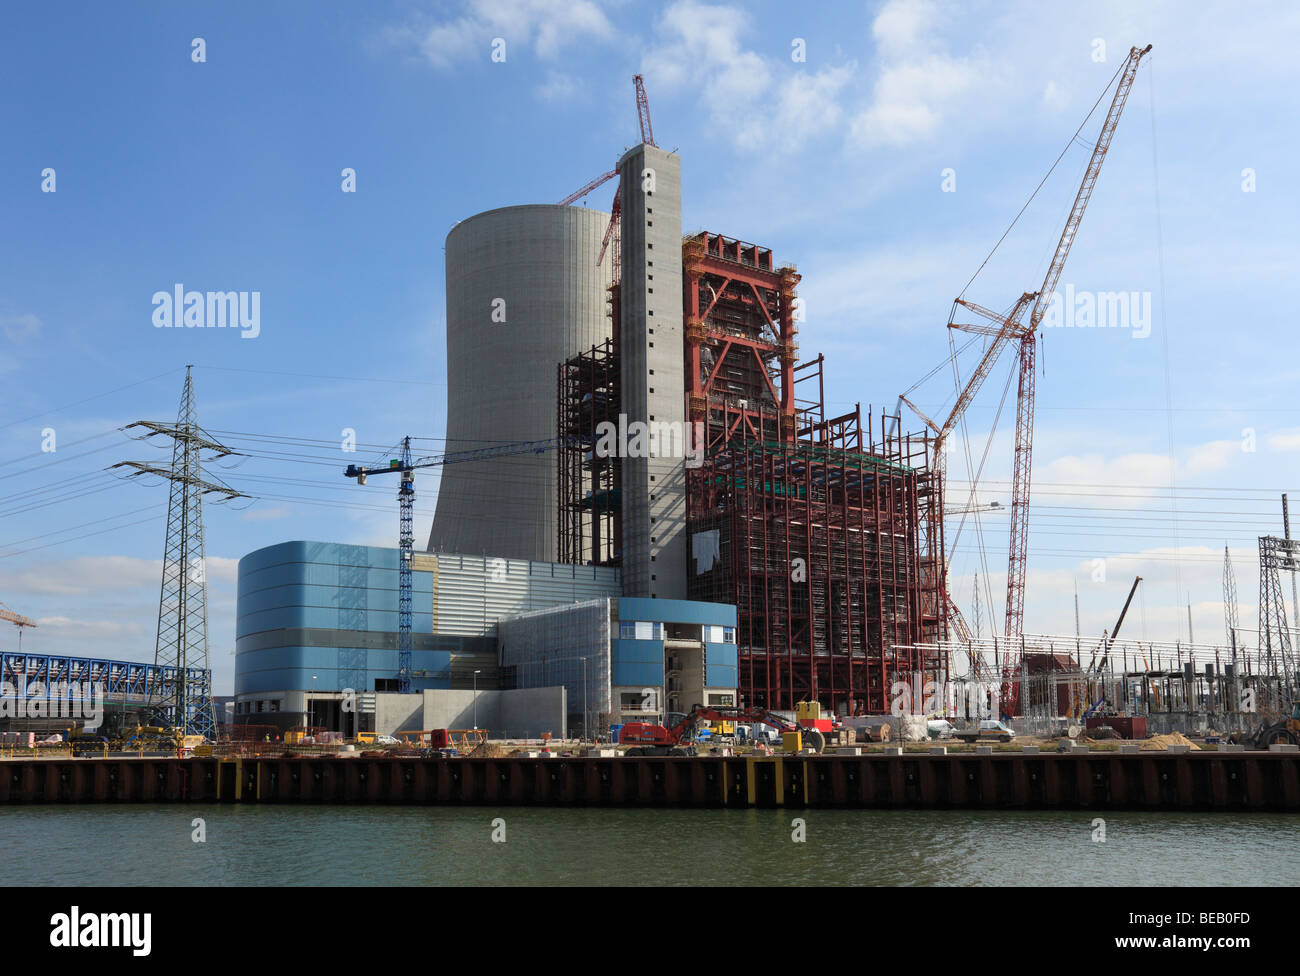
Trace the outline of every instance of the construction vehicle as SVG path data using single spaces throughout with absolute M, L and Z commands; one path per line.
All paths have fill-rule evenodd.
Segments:
M 816 726 L 793 723 L 765 709 L 713 707 L 697 705 L 671 728 L 652 723 L 626 722 L 620 730 L 619 744 L 632 746 L 623 753 L 628 756 L 689 756 L 697 754 L 694 739 L 703 722 L 761 724 L 769 726 L 781 733 L 787 748 L 797 752 L 807 748 L 819 754 L 825 746 L 825 733 Z M 813 722 L 831 722 L 818 716 Z
M 968 744 L 989 741 L 1010 742 L 1016 733 L 1002 721 L 996 720 L 981 720 L 978 728 L 955 731 L 954 736 Z
M 174 753 L 201 745 L 206 741 L 204 736 L 196 734 L 185 734 L 181 728 L 173 727 L 138 725 L 128 730 L 116 744 L 117 748 L 123 751 L 145 750 L 145 751 Z
M 1300 701 L 1291 701 L 1291 713 L 1289 717 L 1263 726 L 1255 731 L 1248 741 L 1253 750 L 1266 750 L 1272 745 L 1300 745 Z

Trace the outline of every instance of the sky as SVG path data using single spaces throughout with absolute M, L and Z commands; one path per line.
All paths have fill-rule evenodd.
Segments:
M 1300 489 L 1300 376 L 1284 300 L 1297 267 L 1300 8 L 1283 2 L 941 2 L 929 0 L 818 4 L 500 0 L 347 3 L 264 2 L 7 5 L 0 13 L 0 227 L 0 601 L 39 622 L 21 636 L 26 650 L 153 661 L 167 494 L 160 479 L 125 479 L 119 460 L 167 464 L 168 452 L 122 428 L 138 420 L 175 421 L 187 364 L 192 364 L 201 425 L 240 454 L 207 470 L 249 497 L 205 508 L 210 654 L 218 694 L 232 687 L 236 562 L 249 551 L 293 538 L 395 546 L 395 485 L 345 481 L 342 467 L 381 457 L 407 433 L 426 454 L 446 447 L 443 238 L 458 220 L 497 206 L 556 201 L 604 171 L 639 138 L 632 75 L 644 74 L 657 143 L 682 155 L 684 233 L 705 229 L 765 245 L 801 271 L 801 355 L 828 355 L 827 409 L 898 410 L 901 392 L 933 418 L 953 403 L 948 316 L 957 295 L 998 311 L 1041 284 L 1102 121 L 1093 110 L 1133 45 L 1149 45 L 1058 289 L 1077 303 L 1112 292 L 1130 296 L 1100 329 L 1064 312 L 1046 322 L 1039 353 L 1025 630 L 1073 635 L 1075 587 L 1084 635 L 1112 626 L 1135 574 L 1144 578 L 1124 633 L 1148 639 L 1188 639 L 1224 640 L 1223 547 L 1231 548 L 1242 628 L 1256 627 L 1258 535 L 1281 533 L 1280 494 Z M 971 500 L 966 454 L 984 461 L 975 502 L 1009 504 L 1016 386 L 998 409 L 1015 357 L 1004 355 L 971 405 L 949 461 L 951 509 Z M 969 518 L 955 544 L 951 587 L 969 622 L 979 573 L 983 632 L 1002 619 L 1008 515 Z M 258 294 L 257 329 L 159 328 L 154 295 L 176 288 Z M 416 540 L 427 538 L 438 478 L 417 481 Z M 956 360 L 963 379 L 979 357 L 978 341 Z M 16 631 L 0 622 L 0 647 L 16 647 Z M 609 183 L 585 202 L 608 208 Z M 904 428 L 923 424 L 903 406 Z

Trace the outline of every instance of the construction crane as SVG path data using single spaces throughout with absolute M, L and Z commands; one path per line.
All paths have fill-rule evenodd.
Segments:
M 642 143 L 657 147 L 653 134 L 649 111 L 648 100 L 642 75 L 636 74 L 634 80 L 640 129 Z
M 1088 670 L 1092 671 L 1096 662 L 1097 651 L 1104 648 L 1104 652 L 1096 670 L 1100 672 L 1105 670 L 1109 660 L 1110 652 L 1114 642 L 1117 638 L 1134 596 L 1143 577 L 1136 576 L 1113 630 L 1108 634 L 1103 630 L 1102 641 L 1098 648 L 1093 650 L 1093 654 L 1088 666 Z
M 380 466 L 368 467 L 349 465 L 344 472 L 345 477 L 356 479 L 358 485 L 365 485 L 369 475 L 396 473 L 401 475 L 398 492 L 399 518 L 398 692 L 405 693 L 411 692 L 412 656 L 413 552 L 413 510 L 415 495 L 415 470 L 423 468 L 530 453 L 544 453 L 568 442 L 571 438 L 560 437 L 537 441 L 517 442 L 479 449 L 412 458 L 409 435 L 401 441 L 399 456 Z
M 601 266 L 612 243 L 612 281 L 619 282 L 621 278 L 620 220 L 621 216 L 622 184 L 621 178 L 615 190 L 609 223 L 603 237 L 596 263 L 597 267 Z M 649 112 L 648 100 L 642 75 L 638 74 L 633 78 L 635 91 L 641 139 L 642 143 L 656 147 Z M 567 206 L 582 198 L 619 174 L 617 168 L 592 180 L 581 188 L 560 201 L 560 206 Z
M 611 179 L 618 175 L 618 170 L 614 169 L 595 178 L 560 201 L 558 206 L 568 206 L 587 195 Z
M 19 650 L 21 653 L 23 627 L 37 627 L 37 621 L 17 613 L 3 603 L 0 603 L 0 620 L 5 620 L 14 624 L 18 629 L 19 640 L 18 638 Z
M 981 360 L 957 398 L 947 420 L 937 425 L 905 397 L 900 397 L 935 434 L 935 468 L 943 475 L 944 443 L 1003 352 L 1012 343 L 1018 344 L 1018 385 L 1016 431 L 1013 467 L 1007 590 L 1004 633 L 1008 639 L 1008 653 L 1002 665 L 1003 699 L 1014 714 L 1016 699 L 1015 677 L 1019 658 L 1013 639 L 1022 633 L 1032 455 L 1037 330 L 1051 302 L 1133 84 L 1141 60 L 1152 49 L 1132 47 L 1116 75 L 1118 80 L 1112 101 L 1042 285 L 1036 292 L 1023 292 L 1005 315 L 962 298 L 955 299 L 953 313 L 959 306 L 987 320 L 988 324 L 960 324 L 949 321 L 949 328 L 992 337 Z

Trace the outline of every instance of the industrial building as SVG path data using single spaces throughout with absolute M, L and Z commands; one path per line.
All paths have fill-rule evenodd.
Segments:
M 651 717 L 704 701 L 736 699 L 735 612 L 731 606 L 695 602 L 622 599 L 618 569 L 466 555 L 416 553 L 413 569 L 414 611 L 412 684 L 422 704 L 401 703 L 397 694 L 399 550 L 296 540 L 258 550 L 239 560 L 237 594 L 235 721 L 278 728 L 317 727 L 346 733 L 479 725 L 501 732 L 522 736 L 617 724 L 624 716 Z M 530 693 L 550 689 L 550 697 Z
M 412 580 L 401 590 L 401 550 L 296 542 L 257 551 L 239 563 L 236 721 L 288 710 L 301 724 L 346 725 L 342 689 L 430 694 L 477 689 L 564 688 L 563 723 L 594 732 L 623 721 L 724 702 L 786 710 L 807 699 L 845 715 L 886 714 L 894 679 L 946 680 L 946 658 L 922 651 L 945 638 L 941 488 L 927 464 L 931 441 L 899 432 L 896 417 L 825 414 L 824 357 L 798 357 L 796 267 L 777 262 L 771 249 L 707 231 L 683 234 L 681 159 L 646 135 L 602 180 L 619 178 L 611 214 L 563 203 L 494 209 L 459 222 L 446 237 L 448 448 L 427 553 L 408 550 Z
M 947 659 L 916 649 L 943 636 L 945 619 L 941 485 L 928 467 L 929 437 L 899 434 L 895 418 L 862 416 L 861 409 L 828 418 L 824 404 L 824 357 L 800 360 L 796 321 L 798 272 L 793 265 L 778 265 L 769 249 L 710 232 L 681 235 L 681 163 L 677 156 L 643 143 L 619 160 L 615 278 L 609 288 L 610 337 L 560 364 L 557 374 L 559 559 L 573 564 L 621 567 L 625 594 L 726 603 L 736 606 L 740 695 L 747 705 L 784 709 L 811 699 L 844 715 L 888 712 L 890 685 L 897 675 L 944 681 Z M 646 451 L 636 450 L 631 439 L 618 457 L 601 450 L 601 430 L 638 428 L 648 431 Z

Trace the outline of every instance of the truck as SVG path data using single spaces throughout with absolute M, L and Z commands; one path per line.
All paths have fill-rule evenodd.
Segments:
M 955 737 L 967 743 L 972 743 L 989 741 L 1010 742 L 1017 734 L 1001 720 L 981 720 L 976 728 L 959 730 L 954 733 Z
M 697 705 L 670 728 L 654 723 L 626 722 L 620 731 L 619 744 L 630 746 L 623 755 L 632 756 L 691 756 L 697 754 L 694 742 L 700 727 L 707 721 L 715 725 L 722 723 L 740 723 L 772 727 L 786 738 L 797 735 L 799 744 L 820 753 L 825 745 L 825 733 L 815 725 L 804 725 L 798 721 L 793 723 L 765 709 L 702 706 Z M 806 721 L 833 724 L 830 720 L 818 717 Z

